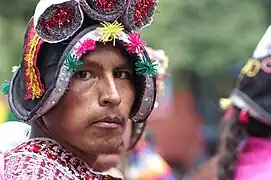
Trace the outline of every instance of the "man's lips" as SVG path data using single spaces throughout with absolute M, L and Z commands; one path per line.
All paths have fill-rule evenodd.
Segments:
M 94 126 L 102 128 L 112 129 L 121 128 L 124 126 L 124 120 L 117 117 L 106 117 L 101 119 L 100 119 L 92 123 L 91 125 Z

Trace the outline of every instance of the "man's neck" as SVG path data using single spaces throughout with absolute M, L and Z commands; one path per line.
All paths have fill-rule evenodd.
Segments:
M 54 140 L 66 149 L 75 155 L 83 160 L 92 168 L 94 167 L 98 156 L 96 155 L 86 153 L 65 142 L 66 141 L 61 141 L 61 140 L 52 136 L 48 131 L 45 125 L 42 120 L 37 120 L 31 124 L 31 133 L 30 138 L 48 138 Z

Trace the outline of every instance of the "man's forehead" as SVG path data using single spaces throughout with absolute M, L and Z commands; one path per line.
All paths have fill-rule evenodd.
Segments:
M 87 66 L 99 66 L 96 68 L 100 68 L 102 69 L 106 67 L 123 67 L 130 68 L 131 66 L 131 62 L 128 62 L 131 61 L 133 61 L 126 56 L 124 56 L 124 53 L 118 48 L 109 44 L 97 44 L 97 46 L 95 50 L 91 52 L 89 52 L 81 59 L 84 61 L 84 65 Z

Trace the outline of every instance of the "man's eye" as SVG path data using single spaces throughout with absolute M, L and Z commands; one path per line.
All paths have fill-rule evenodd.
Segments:
M 125 71 L 118 71 L 114 73 L 114 77 L 116 78 L 123 79 L 130 79 L 131 75 L 129 72 Z
M 86 71 L 79 71 L 75 73 L 75 77 L 79 79 L 86 80 L 91 79 L 89 78 L 93 78 L 93 76 L 90 72 Z

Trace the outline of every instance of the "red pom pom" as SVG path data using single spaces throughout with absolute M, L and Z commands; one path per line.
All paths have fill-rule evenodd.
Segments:
M 246 111 L 242 111 L 241 110 L 239 119 L 241 123 L 245 124 L 249 123 L 249 117 Z

